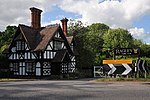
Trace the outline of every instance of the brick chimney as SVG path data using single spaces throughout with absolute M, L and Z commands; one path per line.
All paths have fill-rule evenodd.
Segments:
M 42 10 L 32 7 L 31 9 L 30 7 L 31 13 L 31 27 L 36 28 L 40 28 L 41 26 L 41 14 Z
M 65 36 L 67 36 L 67 25 L 68 19 L 67 18 L 63 18 L 61 21 L 62 23 L 62 29 L 64 33 Z

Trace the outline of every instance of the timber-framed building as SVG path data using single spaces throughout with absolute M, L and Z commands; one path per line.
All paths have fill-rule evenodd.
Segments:
M 41 27 L 41 14 L 42 10 L 32 7 L 34 8 L 30 8 L 31 12 L 31 26 L 28 26 L 20 24 L 19 23 L 18 28 L 10 45 L 8 49 L 7 57 L 8 57 L 10 65 L 10 71 L 16 76 L 40 76 L 38 77 L 46 76 L 57 75 L 73 73 L 76 67 L 76 59 L 75 48 L 75 44 L 73 36 L 67 36 L 67 23 L 68 19 L 64 17 L 61 21 L 62 23 L 62 27 L 58 24 L 53 25 L 49 25 L 45 27 Z

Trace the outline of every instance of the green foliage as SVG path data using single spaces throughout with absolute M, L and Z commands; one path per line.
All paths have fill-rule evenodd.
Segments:
M 93 56 L 93 61 L 92 63 L 93 65 L 98 64 L 98 65 L 100 64 L 102 59 L 105 58 L 100 54 L 102 54 L 103 38 L 102 38 L 104 34 L 108 31 L 109 27 L 107 25 L 99 23 L 94 23 L 96 24 L 93 24 L 87 27 L 87 31 L 88 30 L 85 34 L 85 41 L 84 45 L 85 49 L 89 50 Z
M 113 49 L 116 48 L 141 48 L 141 56 L 148 57 L 150 57 L 150 45 L 144 44 L 143 44 L 141 40 L 135 39 L 132 36 L 126 29 L 120 29 L 122 28 L 114 29 L 110 29 L 107 25 L 99 23 L 96 23 L 86 27 L 84 26 L 83 25 L 81 21 L 77 21 L 71 20 L 71 23 L 70 21 L 68 30 L 69 29 L 68 31 L 70 35 L 74 35 L 75 37 L 76 47 L 79 54 L 79 55 L 77 58 L 77 66 L 82 68 L 85 67 L 93 67 L 94 65 L 98 65 L 102 64 L 102 60 L 105 59 L 112 59 L 113 57 Z M 135 57 L 135 59 L 137 59 L 137 55 L 135 56 L 127 56 L 125 57 L 130 58 Z M 122 57 L 121 55 L 120 57 Z
M 9 46 L 11 42 L 16 31 L 17 27 L 15 26 L 7 26 L 5 31 L 4 32 L 0 32 L 0 53 L 2 53 L 4 49 L 8 47 L 8 44 Z
M 6 45 L 3 45 L 0 49 L 0 53 L 1 53 L 8 47 L 7 43 Z
M 135 39 L 133 41 L 133 47 L 136 48 L 140 48 L 143 44 L 141 40 Z
M 4 69 L 8 68 L 8 59 L 6 58 L 7 57 L 2 54 L 0 54 L 0 69 Z
M 76 35 L 80 33 L 80 34 L 85 32 L 86 30 L 86 28 L 84 27 L 82 22 L 81 21 L 71 20 L 70 20 L 68 24 L 69 28 L 68 26 L 68 35 L 71 36 L 69 35 L 73 36 L 71 35 Z
M 144 45 L 141 45 L 141 55 L 140 53 L 141 57 L 150 57 L 150 45 L 146 44 L 142 44 Z
M 147 66 L 150 66 L 150 58 L 148 57 L 142 57 L 139 59 L 144 60 L 145 60 L 147 64 Z
M 8 67 L 8 61 L 5 55 L 2 54 L 5 49 L 8 48 L 8 47 L 10 44 L 16 31 L 17 27 L 15 26 L 7 26 L 5 31 L 4 32 L 0 32 L 0 69 L 7 69 Z
M 128 48 L 133 46 L 133 38 L 129 32 L 127 30 L 119 28 L 120 29 L 110 29 L 106 34 L 105 33 L 103 37 L 104 41 L 103 47 L 104 45 L 104 47 L 113 48 Z
M 105 59 L 113 59 L 114 54 L 113 51 L 114 48 L 132 48 L 134 45 L 134 41 L 133 43 L 134 40 L 132 36 L 128 31 L 124 29 L 119 28 L 117 29 L 109 29 L 107 33 L 103 35 L 103 41 L 104 39 L 103 48 L 104 46 L 103 51 L 103 55 L 105 55 Z M 137 40 L 135 40 L 136 45 L 139 46 L 138 43 L 136 42 L 140 42 Z M 118 57 L 120 58 L 124 57 L 122 56 Z
M 88 31 L 86 32 L 85 39 L 86 40 L 85 44 L 86 48 L 87 48 L 93 52 L 97 53 L 98 52 L 99 52 L 103 44 L 103 38 L 102 38 L 104 34 L 108 31 L 109 27 L 108 26 L 104 24 L 96 23 L 97 24 L 92 24 L 92 25 L 87 27 Z
M 74 37 L 75 35 L 76 48 L 79 54 L 78 58 L 77 59 L 77 64 L 78 64 L 77 66 L 82 68 L 85 67 L 92 67 L 93 65 L 98 63 L 99 65 L 100 61 L 98 60 L 102 59 L 104 59 L 100 56 L 103 43 L 103 34 L 104 34 L 108 31 L 109 27 L 107 25 L 98 23 L 90 25 L 91 26 L 84 27 L 82 23 L 79 21 L 73 21 L 72 19 L 72 22 L 70 22 L 68 30 L 69 33 L 73 33 Z

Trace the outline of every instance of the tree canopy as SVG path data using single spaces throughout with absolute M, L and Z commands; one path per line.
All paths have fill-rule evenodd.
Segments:
M 108 28 L 110 27 L 105 24 L 101 23 L 95 23 L 91 25 L 87 26 L 84 26 L 81 21 L 73 21 L 73 19 L 69 26 L 69 33 L 77 33 L 74 35 L 75 37 L 76 46 L 78 53 L 79 51 L 79 55 L 77 59 L 78 63 L 78 67 L 90 67 L 96 65 L 102 64 L 102 60 L 108 58 L 108 59 L 112 59 L 113 55 L 112 54 L 113 48 L 141 48 L 142 50 L 143 56 L 147 56 L 147 55 L 150 50 L 148 49 L 149 47 L 149 45 L 144 45 L 141 40 L 135 39 L 133 37 L 129 32 L 128 30 L 121 28 L 114 29 Z M 145 50 L 146 49 L 148 50 Z
M 7 26 L 5 31 L 4 32 L 0 32 L 0 53 L 4 52 L 2 51 L 6 49 L 11 42 L 16 31 L 17 27 L 15 26 Z
M 8 47 L 10 44 L 16 31 L 17 27 L 15 26 L 7 26 L 5 31 L 4 32 L 0 32 L 0 69 L 3 68 L 1 69 L 9 68 L 9 67 L 8 63 L 9 65 L 8 60 L 5 55 L 2 54 L 3 51 L 7 48 L 8 48 Z
M 132 36 L 127 30 L 119 28 L 120 29 L 110 29 L 106 34 L 105 33 L 103 37 L 104 41 L 103 47 L 104 45 L 104 47 L 117 48 L 128 48 L 133 46 L 133 37 Z

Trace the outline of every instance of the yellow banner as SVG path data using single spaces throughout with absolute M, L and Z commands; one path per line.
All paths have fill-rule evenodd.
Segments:
M 132 60 L 103 60 L 103 64 L 132 64 Z

